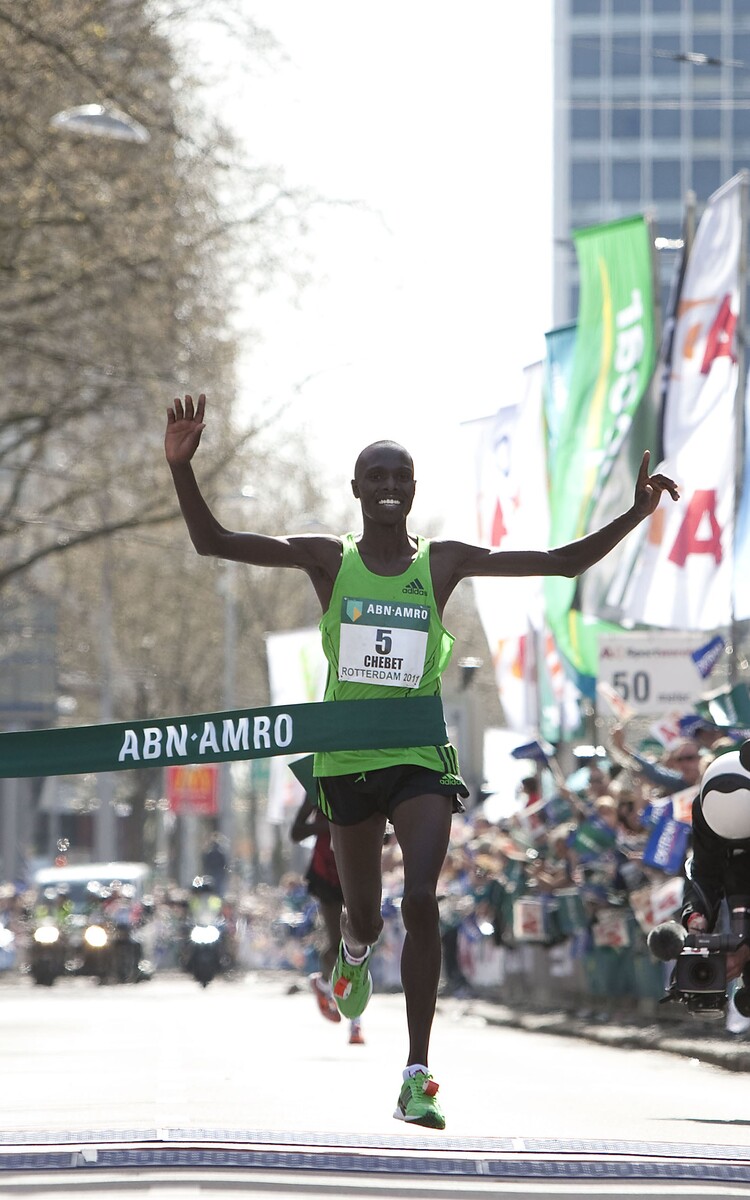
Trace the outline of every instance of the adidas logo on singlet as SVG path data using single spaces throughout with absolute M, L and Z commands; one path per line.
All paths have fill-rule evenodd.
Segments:
M 426 590 L 421 582 L 417 577 L 414 580 L 409 582 L 402 590 L 403 594 L 425 596 L 427 595 Z

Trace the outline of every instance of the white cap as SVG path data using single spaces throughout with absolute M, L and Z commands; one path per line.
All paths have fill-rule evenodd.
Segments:
M 703 775 L 700 792 L 702 815 L 708 826 L 717 836 L 729 840 L 739 840 L 750 839 L 750 772 L 741 764 L 739 751 L 731 751 L 722 755 L 709 765 Z

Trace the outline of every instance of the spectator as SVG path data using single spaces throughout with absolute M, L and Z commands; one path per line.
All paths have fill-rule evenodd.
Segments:
M 702 761 L 698 744 L 691 738 L 680 738 L 662 751 L 661 762 L 655 762 L 634 750 L 626 743 L 623 725 L 616 725 L 612 732 L 612 742 L 627 767 L 632 771 L 639 773 L 660 789 L 666 797 L 687 788 L 699 785 L 702 769 Z

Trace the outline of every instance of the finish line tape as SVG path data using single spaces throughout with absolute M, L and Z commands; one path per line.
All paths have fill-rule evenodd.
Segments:
M 440 696 L 373 700 L 324 702 L 228 711 L 135 722 L 5 733 L 0 734 L 0 778 L 19 778 L 101 772 L 254 759 L 323 751 L 385 749 L 446 744 L 447 735 Z

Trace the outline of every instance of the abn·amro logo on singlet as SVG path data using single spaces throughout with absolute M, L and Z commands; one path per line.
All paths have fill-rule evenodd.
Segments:
M 415 579 L 409 582 L 402 590 L 404 594 L 417 596 L 426 596 L 427 592 L 420 580 L 415 577 Z
M 350 622 L 356 622 L 362 615 L 364 607 L 364 601 L 361 599 L 356 599 L 346 598 L 345 606 L 346 616 Z

